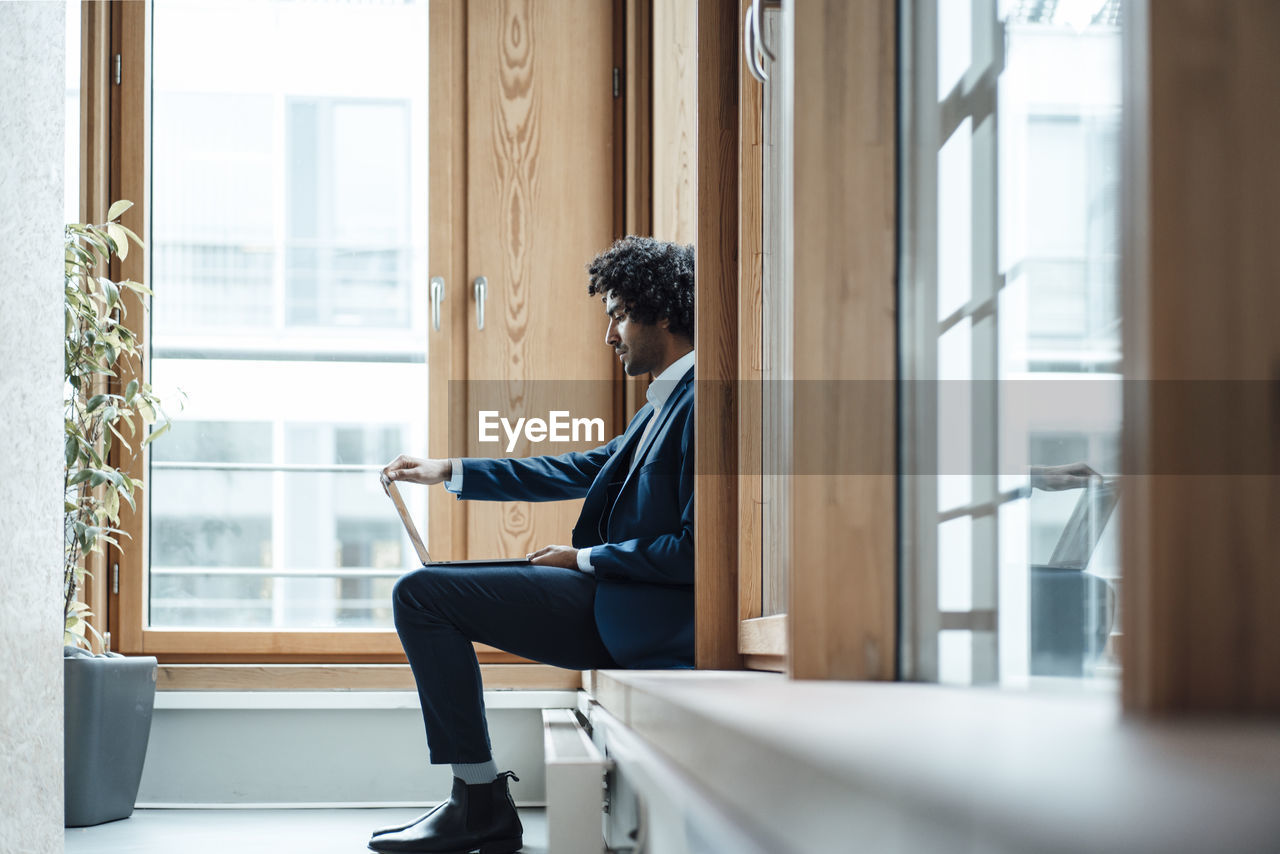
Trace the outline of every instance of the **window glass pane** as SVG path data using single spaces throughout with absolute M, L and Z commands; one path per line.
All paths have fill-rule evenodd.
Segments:
M 156 4 L 153 19 L 151 182 L 152 381 L 175 415 L 172 431 L 152 446 L 150 623 L 157 626 L 251 628 L 390 627 L 389 595 L 394 579 L 417 562 L 375 472 L 398 453 L 424 454 L 427 436 L 426 305 L 426 256 L 427 8 L 425 0 L 402 2 L 172 0 Z M 426 491 L 408 491 L 409 506 L 425 532 Z
M 938 510 L 942 511 L 967 504 L 972 500 L 972 443 L 973 439 L 972 348 L 971 321 L 966 317 L 938 338 L 937 391 L 937 422 L 942 428 L 937 430 L 938 488 Z
M 973 190 L 972 185 L 973 163 L 971 131 L 971 120 L 966 118 L 942 147 L 937 157 L 937 307 L 939 320 L 946 318 L 969 301 L 972 293 Z
M 919 627 L 911 649 L 937 651 L 905 666 L 912 677 L 964 683 L 1028 684 L 1043 677 L 1086 678 L 1115 673 L 1120 583 L 1118 556 L 1119 439 L 1122 413 L 1119 260 L 1120 3 L 1114 0 L 971 0 L 954 3 L 904 0 L 914 21 L 936 14 L 936 26 L 911 27 L 905 47 L 921 64 L 904 94 L 908 150 L 920 155 L 903 159 L 904 179 L 903 287 L 919 288 L 903 298 L 902 359 L 906 378 L 938 393 L 908 392 L 903 457 L 904 481 L 903 568 L 924 577 L 906 580 L 905 589 L 918 592 L 905 621 Z M 959 83 L 966 97 L 948 98 Z
M 1027 650 L 1024 673 L 1002 668 L 1005 678 L 1084 677 L 1115 671 L 1109 638 L 1115 627 L 1118 586 L 1114 550 L 1100 563 L 1102 541 L 1114 543 L 1120 520 L 1115 514 L 1121 410 L 1118 278 L 1118 221 L 1120 80 L 1118 12 L 1114 3 L 1073 1 L 1051 10 L 1014 9 L 1006 22 L 1008 57 L 1000 85 L 1002 205 L 1000 216 L 1001 263 L 1007 280 L 1017 280 L 1017 293 L 1008 316 L 1001 315 L 1001 341 L 1015 356 L 1001 362 L 1002 405 L 1023 414 L 1018 419 L 1002 418 L 1002 444 L 1018 447 L 1030 472 L 1024 512 L 1001 520 L 1001 554 L 1023 553 L 1026 568 Z M 1065 470 L 1098 473 L 1098 477 L 1034 475 Z M 1002 597 L 1004 606 L 1017 609 L 1021 603 Z
M 967 515 L 944 522 L 938 526 L 938 609 L 944 611 L 966 611 L 973 607 L 972 587 L 973 577 L 973 519 Z
M 972 60 L 972 0 L 938 0 L 937 5 L 937 30 L 938 34 L 937 89 L 939 101 L 944 97 L 965 77 Z

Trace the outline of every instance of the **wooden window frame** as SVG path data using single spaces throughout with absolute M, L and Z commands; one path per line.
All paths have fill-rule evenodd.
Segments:
M 134 205 L 121 220 L 145 239 L 149 233 L 151 2 L 85 1 L 84 47 L 86 84 L 82 123 L 82 161 L 96 168 L 85 170 L 82 208 L 88 218 L 104 218 L 108 199 L 131 199 Z M 87 591 L 104 630 L 112 632 L 112 647 L 123 653 L 153 655 L 168 664 L 210 663 L 401 664 L 406 660 L 395 630 L 309 629 L 177 629 L 147 627 L 147 561 L 145 548 L 109 548 Z M 438 149 L 438 135 L 466 124 L 466 4 L 460 0 L 431 0 L 429 7 L 431 41 L 430 74 L 445 84 L 431 88 L 431 111 L 453 116 L 454 122 L 431 122 L 432 147 Z M 446 275 L 465 270 L 465 216 L 431 219 L 429 242 Z M 449 190 L 444 206 L 453 211 L 463 204 L 467 154 L 450 144 L 450 157 L 431 158 L 431 184 Z M 447 384 L 438 382 L 432 396 L 433 455 L 448 456 L 444 443 L 449 428 L 461 429 L 465 412 L 447 406 Z M 455 551 L 450 544 L 465 541 L 467 522 L 464 507 L 454 509 L 445 520 L 432 519 L 428 535 L 446 552 Z M 447 366 L 465 360 L 465 335 L 430 336 L 430 359 Z M 122 507 L 121 524 L 130 545 L 147 543 L 147 494 L 142 494 L 135 512 Z M 615 146 L 616 230 L 621 230 L 626 202 L 622 165 L 628 149 L 624 138 Z M 112 264 L 112 275 L 146 283 L 145 253 L 136 252 Z M 477 642 L 476 653 L 482 666 L 529 663 L 522 658 Z M 112 460 L 136 479 L 146 474 L 145 457 L 115 446 Z M 614 50 L 620 63 L 627 34 L 623 0 L 614 0 Z M 150 366 L 144 361 L 139 374 L 128 368 L 114 381 L 117 392 L 132 379 L 144 380 Z M 121 56 L 121 83 L 112 86 L 105 72 L 111 57 Z M 125 296 L 129 318 L 140 318 L 142 305 L 137 296 Z M 615 102 L 615 131 L 623 129 L 626 99 Z M 454 325 L 465 331 L 466 313 L 454 312 Z M 137 330 L 145 349 L 148 329 Z M 621 382 L 616 408 L 622 409 Z
M 1222 376 L 1275 379 L 1280 357 L 1267 325 L 1275 314 L 1275 292 L 1264 289 L 1258 271 L 1271 268 L 1273 249 L 1262 225 L 1242 236 L 1228 220 L 1179 219 L 1182 210 L 1248 209 L 1255 224 L 1280 224 L 1275 194 L 1267 194 L 1276 166 L 1249 100 L 1221 98 L 1228 85 L 1261 97 L 1280 83 L 1280 67 L 1252 36 L 1273 32 L 1276 11 L 1262 2 L 1213 9 L 1215 27 L 1203 27 L 1204 5 L 1187 0 L 1134 0 L 1126 29 L 1128 81 L 1125 156 L 1133 206 L 1125 212 L 1126 377 L 1144 380 L 1187 379 L 1185 366 L 1198 363 Z M 1178 402 L 1149 396 L 1126 400 L 1125 470 L 1147 471 L 1175 463 L 1179 448 L 1207 440 L 1257 451 L 1263 475 L 1228 493 L 1169 488 L 1169 477 L 1135 477 L 1124 539 L 1127 620 L 1122 681 L 1125 710 L 1146 715 L 1201 711 L 1280 711 L 1280 675 L 1273 666 L 1280 634 L 1266 607 L 1276 599 L 1277 501 L 1274 449 L 1252 420 L 1177 410 Z M 797 141 L 798 243 L 821 254 L 797 263 L 796 278 L 806 282 L 806 320 L 829 299 L 856 301 L 866 296 L 885 308 L 884 271 L 826 278 L 822 271 L 843 272 L 834 235 L 860 224 L 856 214 L 870 215 L 875 238 L 892 247 L 893 205 L 838 207 L 841 219 L 818 216 L 849 181 L 870 182 L 878 194 L 894 181 L 892 134 L 894 101 L 893 0 L 798 3 L 797 48 L 797 121 L 822 130 Z M 877 483 L 837 485 L 830 504 L 811 490 L 797 490 L 797 500 L 823 534 L 793 550 L 793 604 L 787 626 L 789 673 L 804 678 L 889 678 L 895 657 L 892 489 Z M 81 209 L 85 219 L 102 219 L 109 198 L 143 199 L 146 172 L 121 163 L 122 137 L 118 114 L 145 104 L 145 85 L 129 76 L 107 96 L 105 32 L 115 54 L 123 44 L 146 45 L 146 24 L 137 20 L 138 4 L 86 0 L 82 132 L 85 142 Z M 740 666 L 739 633 L 754 650 L 773 629 L 742 620 L 745 611 L 707 603 L 706 559 L 699 559 L 699 633 L 714 633 L 716 642 L 699 645 L 701 666 Z M 874 121 L 851 128 L 861 172 L 837 175 L 826 192 L 828 146 L 842 143 L 822 108 L 850 84 L 862 109 L 875 102 Z M 733 41 L 734 49 L 709 53 L 705 60 L 738 69 L 741 3 L 700 0 L 699 21 L 726 27 L 698 39 Z M 735 335 L 702 336 L 699 360 L 751 366 L 737 342 L 751 329 L 749 304 L 736 289 Z M 109 573 L 100 570 L 86 587 L 127 651 L 148 652 L 139 638 L 122 631 L 121 610 L 139 617 L 138 606 L 108 592 Z M 720 589 L 740 590 L 751 582 L 737 573 L 752 566 L 750 544 L 729 565 L 715 564 Z M 742 485 L 719 493 L 734 530 L 740 530 L 751 489 Z M 1187 81 L 1207 61 L 1223 72 L 1223 87 L 1206 87 L 1189 103 Z M 699 207 L 712 214 L 725 210 L 722 189 L 700 169 Z M 630 192 L 627 230 L 648 231 L 653 201 Z M 162 658 L 245 659 L 234 650 L 193 645 L 190 654 L 156 650 Z M 644 47 L 628 59 L 628 92 L 641 91 L 647 79 Z M 1218 566 L 1206 589 L 1202 546 L 1240 558 Z M 701 252 L 723 251 L 729 228 L 698 233 Z M 731 126 L 721 107 L 700 121 L 699 138 Z M 809 356 L 830 361 L 844 353 L 841 342 L 822 338 Z M 736 430 L 739 421 L 713 418 L 704 405 L 699 413 L 699 429 Z M 1252 649 L 1244 667 L 1222 668 L 1217 650 Z M 856 571 L 839 580 L 828 555 L 855 555 Z M 839 26 L 846 35 L 825 40 L 849 62 L 822 52 L 821 29 Z M 644 140 L 648 121 L 642 96 L 639 110 L 627 130 Z M 650 0 L 627 0 L 628 19 L 644 21 Z M 699 515 L 700 555 L 719 546 Z M 1215 277 L 1216 289 L 1204 289 L 1200 268 L 1242 273 Z M 1196 518 L 1202 544 L 1188 548 L 1185 518 Z M 141 559 L 107 555 L 141 580 Z M 125 214 L 125 223 L 144 234 L 144 206 Z M 630 186 L 651 191 L 641 157 Z M 894 323 L 884 320 L 872 330 L 879 349 Z M 140 276 L 135 255 L 111 274 Z M 297 661 L 297 653 L 281 649 L 255 658 Z M 874 448 L 882 463 L 893 442 L 877 441 Z M 1250 604 L 1231 600 L 1233 592 L 1254 591 Z M 1206 173 L 1205 150 L 1223 154 Z M 106 114 L 115 116 L 107 157 Z M 1226 150 L 1232 139 L 1247 139 L 1248 148 Z M 865 593 L 857 610 L 847 611 L 848 601 Z M 865 428 L 894 430 L 881 419 Z M 700 328 L 713 305 L 703 301 Z M 722 165 L 700 155 L 699 167 Z M 1192 623 L 1174 619 L 1179 614 L 1197 614 Z M 722 283 L 712 296 L 734 293 Z M 1180 140 L 1189 127 L 1201 137 Z M 738 267 L 720 264 L 719 276 Z M 826 63 L 838 74 L 823 78 Z
M 850 412 L 847 401 L 800 394 L 806 413 L 792 425 L 788 570 L 788 608 L 785 614 L 762 616 L 763 574 L 761 444 L 758 420 L 751 419 L 762 377 L 762 213 L 761 90 L 744 70 L 741 22 L 751 2 L 702 3 L 699 21 L 699 278 L 707 276 L 707 247 L 729 244 L 705 218 L 729 207 L 714 143 L 726 133 L 704 103 L 708 93 L 728 99 L 701 79 L 713 57 L 723 56 L 724 33 L 733 33 L 732 64 L 737 91 L 737 199 L 735 334 L 717 336 L 713 327 L 699 343 L 699 364 L 734 364 L 740 381 L 737 413 L 699 411 L 699 429 L 721 436 L 737 431 L 735 490 L 716 499 L 736 506 L 737 615 L 731 627 L 743 667 L 787 672 L 792 678 L 892 680 L 897 666 L 896 402 L 891 394 L 860 396 L 877 404 Z M 866 383 L 889 390 L 896 379 L 896 3 L 891 0 L 829 0 L 794 5 L 793 267 L 790 279 L 797 284 L 793 318 L 794 376 L 799 383 Z M 705 567 L 704 549 L 723 549 L 699 516 L 699 581 L 707 572 L 728 574 L 718 561 Z M 699 288 L 701 314 L 727 315 L 729 311 L 709 288 Z M 821 454 L 851 462 L 850 471 L 824 474 Z M 850 311 L 846 323 L 830 324 L 831 305 Z M 700 599 L 699 630 L 717 613 Z

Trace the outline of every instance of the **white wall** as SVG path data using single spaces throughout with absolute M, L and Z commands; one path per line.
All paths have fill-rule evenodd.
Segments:
M 64 112 L 65 6 L 60 2 L 0 2 L 0 124 L 0 450 L 0 703 L 0 851 L 62 852 L 63 843 L 61 618 L 60 614 L 61 500 L 61 305 Z
M 176 694 L 159 693 L 138 798 L 138 806 L 259 805 L 321 806 L 420 805 L 447 798 L 453 776 L 448 765 L 430 765 L 417 695 L 411 692 L 377 693 L 346 692 L 286 694 L 201 692 Z M 514 770 L 521 780 L 511 786 L 518 804 L 540 804 L 545 800 L 541 707 L 567 707 L 575 701 L 572 692 L 486 692 L 487 716 L 495 760 L 501 770 Z

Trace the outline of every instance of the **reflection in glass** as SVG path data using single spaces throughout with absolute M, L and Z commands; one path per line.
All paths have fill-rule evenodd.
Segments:
M 902 262 L 903 469 L 904 477 L 903 568 L 910 641 L 904 644 L 904 670 L 910 677 L 961 683 L 1025 684 L 1039 677 L 1087 678 L 1116 673 L 1115 638 L 1121 621 L 1117 554 L 1122 331 L 1118 290 L 1119 229 L 1120 5 L 1116 0 L 905 0 L 904 49 L 911 59 L 905 79 Z
M 1002 678 L 1015 681 L 1028 676 L 1089 676 L 1115 670 L 1111 639 L 1118 605 L 1114 551 L 1101 545 L 1115 540 L 1119 435 L 1121 414 L 1118 279 L 1118 220 L 1120 85 L 1118 9 L 1115 3 L 1090 0 L 1053 8 L 1029 3 L 1005 10 L 1007 61 L 1000 80 L 1000 260 L 1007 283 L 1017 283 L 1009 314 L 1002 316 L 1000 374 L 1004 403 L 1001 442 L 1025 459 L 1030 476 L 1021 500 L 1029 506 L 1019 521 L 1025 528 L 1001 525 L 1002 555 L 1020 550 L 1027 575 L 1028 653 L 1024 671 L 1002 671 Z

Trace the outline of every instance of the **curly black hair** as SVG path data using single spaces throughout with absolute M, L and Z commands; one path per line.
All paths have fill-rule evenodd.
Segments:
M 589 274 L 588 294 L 605 297 L 612 292 L 622 304 L 630 317 L 643 324 L 652 324 L 663 318 L 670 319 L 669 332 L 691 339 L 694 334 L 694 246 L 628 235 L 594 258 L 587 267 Z

